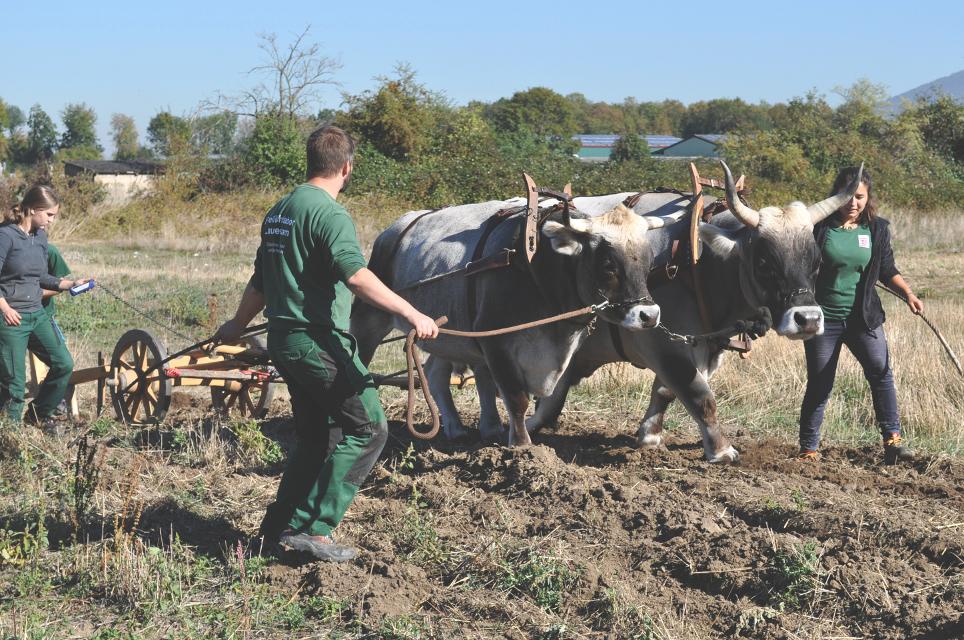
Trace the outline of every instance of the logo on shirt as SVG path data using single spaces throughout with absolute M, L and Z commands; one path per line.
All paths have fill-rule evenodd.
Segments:
M 861 248 L 870 248 L 870 236 L 866 235 L 858 235 L 858 246 Z

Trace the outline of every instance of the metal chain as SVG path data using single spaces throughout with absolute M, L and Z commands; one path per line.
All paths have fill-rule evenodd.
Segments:
M 179 332 L 168 325 L 152 317 L 148 314 L 122 298 L 107 287 L 103 285 L 101 281 L 97 281 L 95 290 L 101 290 L 121 303 L 128 308 L 147 320 L 166 330 L 189 343 L 195 342 L 196 338 Z

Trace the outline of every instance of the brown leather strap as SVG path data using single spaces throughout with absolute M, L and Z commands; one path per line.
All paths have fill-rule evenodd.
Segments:
M 482 258 L 489 236 L 505 220 L 514 215 L 526 210 L 526 206 L 503 209 L 497 212 L 484 223 L 481 234 L 469 262 L 466 266 L 466 276 L 495 267 L 478 268 L 494 258 L 505 257 L 505 263 L 497 266 L 508 266 L 511 262 L 511 257 L 515 252 L 510 249 L 505 249 L 499 254 L 486 258 Z M 466 277 L 466 304 L 469 324 L 473 323 L 477 311 L 475 277 Z M 476 269 L 470 273 L 471 266 L 476 264 Z
M 369 268 L 384 281 L 388 281 L 390 274 L 381 272 L 382 264 L 386 265 L 391 265 L 400 247 L 401 242 L 411 229 L 423 218 L 430 214 L 440 211 L 443 208 L 438 208 L 431 210 L 425 211 L 415 216 L 406 226 L 398 236 L 389 253 L 378 264 L 370 263 Z

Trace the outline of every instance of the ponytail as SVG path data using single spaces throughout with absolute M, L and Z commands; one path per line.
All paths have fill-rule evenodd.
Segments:
M 60 205 L 60 198 L 50 185 L 36 184 L 28 189 L 19 203 L 4 211 L 3 217 L 5 222 L 19 224 L 36 209 L 49 209 Z

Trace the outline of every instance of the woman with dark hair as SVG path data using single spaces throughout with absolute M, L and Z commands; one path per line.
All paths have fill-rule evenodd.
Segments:
M 859 187 L 853 197 L 836 212 L 815 226 L 814 234 L 823 259 L 816 281 L 816 298 L 824 313 L 824 332 L 804 342 L 808 378 L 800 419 L 800 459 L 815 459 L 825 407 L 832 389 L 841 347 L 845 344 L 860 364 L 870 387 L 877 423 L 882 435 L 885 463 L 891 464 L 912 459 L 913 453 L 902 443 L 895 388 L 886 339 L 882 327 L 885 317 L 875 286 L 877 281 L 905 296 L 909 307 L 916 314 L 921 313 L 924 305 L 914 294 L 895 266 L 888 220 L 878 217 L 871 175 L 864 169 Z M 858 168 L 852 167 L 840 170 L 830 193 L 838 193 L 857 176 Z
M 48 274 L 48 257 L 46 227 L 59 212 L 60 200 L 50 186 L 36 185 L 28 190 L 20 203 L 5 213 L 0 229 L 0 321 L 0 406 L 12 421 L 19 422 L 22 417 L 24 399 L 26 350 L 29 342 L 38 350 L 45 362 L 49 361 L 49 371 L 27 413 L 25 419 L 55 433 L 61 431 L 52 417 L 65 392 L 73 367 L 73 362 L 62 337 L 43 308 L 41 289 L 64 291 L 90 279 L 70 280 Z

